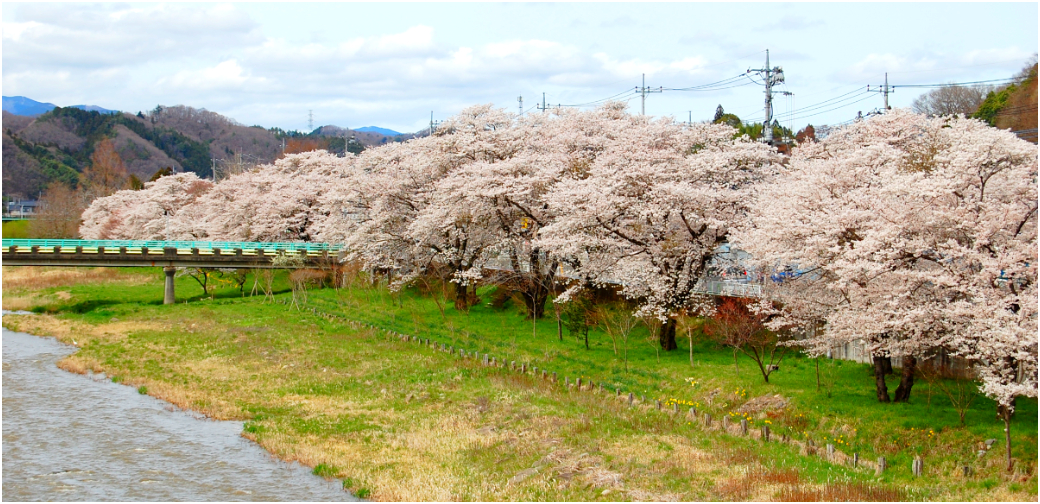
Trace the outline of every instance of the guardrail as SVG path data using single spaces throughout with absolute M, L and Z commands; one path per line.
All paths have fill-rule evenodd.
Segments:
M 244 251 L 253 250 L 297 252 L 301 251 L 312 252 L 339 252 L 343 246 L 321 243 L 297 242 L 224 242 L 202 241 L 157 241 L 135 240 L 99 240 L 29 239 L 2 239 L 2 246 L 6 250 L 13 246 L 20 250 L 35 247 L 42 249 L 57 247 L 65 249 L 81 247 L 85 250 L 95 250 L 102 246 L 105 250 L 126 248 L 131 250 L 145 248 L 152 250 L 162 250 L 166 248 L 175 248 L 181 250 L 197 249 L 203 251 L 218 249 L 222 251 L 240 249 Z

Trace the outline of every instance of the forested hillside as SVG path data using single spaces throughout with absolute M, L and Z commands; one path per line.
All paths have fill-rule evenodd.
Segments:
M 309 134 L 259 126 L 245 126 L 217 113 L 185 106 L 159 106 L 147 112 L 106 114 L 69 107 L 57 107 L 35 118 L 3 112 L 3 193 L 6 198 L 35 198 L 56 180 L 75 188 L 83 171 L 88 166 L 95 148 L 102 139 L 111 139 L 129 174 L 146 181 L 162 168 L 170 168 L 175 172 L 192 172 L 203 178 L 212 177 L 212 167 L 224 160 L 254 164 L 270 163 L 281 155 L 285 139 L 328 138 L 319 146 L 340 154 L 354 138 L 357 146 L 348 150 L 360 152 L 363 148 L 412 137 L 408 134 L 391 137 L 374 132 L 360 132 L 334 126 L 324 126 Z

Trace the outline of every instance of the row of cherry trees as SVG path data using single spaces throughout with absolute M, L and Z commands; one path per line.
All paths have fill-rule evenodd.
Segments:
M 904 377 L 894 399 L 908 398 L 916 361 L 940 346 L 977 364 L 984 391 L 1010 415 L 1015 395 L 1036 396 L 1037 154 L 1034 146 L 973 119 L 924 117 L 901 110 L 863 121 L 797 148 L 789 159 L 723 125 L 678 123 L 628 114 L 622 104 L 609 104 L 595 111 L 568 110 L 519 118 L 488 106 L 471 107 L 443 124 L 434 135 L 339 158 L 321 151 L 297 154 L 213 184 L 185 173 L 157 180 L 141 191 L 125 191 L 95 201 L 85 212 L 81 233 L 86 238 L 269 241 L 303 240 L 346 244 L 351 259 L 373 268 L 400 272 L 395 286 L 434 275 L 453 287 L 455 308 L 464 310 L 476 301 L 475 287 L 495 261 L 511 264 L 510 287 L 522 293 L 533 317 L 540 317 L 556 285 L 566 285 L 558 303 L 591 285 L 622 285 L 622 294 L 639 302 L 640 315 L 661 319 L 660 343 L 664 350 L 676 349 L 675 326 L 678 313 L 711 314 L 713 304 L 694 290 L 721 245 L 729 242 L 751 253 L 761 273 L 789 269 L 785 282 L 766 285 L 769 302 L 758 307 L 777 331 L 820 326 L 799 343 L 815 355 L 844 342 L 865 340 L 879 367 L 886 358 L 903 357 Z M 890 400 L 882 376 L 878 382 L 878 400 Z M 563 264 L 570 274 L 566 283 L 555 277 Z

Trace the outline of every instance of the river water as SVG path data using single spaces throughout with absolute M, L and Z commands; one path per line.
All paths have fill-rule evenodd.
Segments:
M 240 437 L 242 422 L 207 420 L 99 376 L 81 376 L 58 369 L 56 362 L 76 350 L 55 340 L 2 329 L 2 500 L 11 501 L 345 501 L 357 499 L 343 490 L 339 480 L 327 481 L 311 474 L 307 467 L 278 461 L 254 443 Z

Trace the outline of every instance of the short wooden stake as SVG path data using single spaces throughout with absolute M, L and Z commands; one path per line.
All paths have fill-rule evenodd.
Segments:
M 915 458 L 912 464 L 912 472 L 914 476 L 919 477 L 922 475 L 923 469 L 923 463 L 922 459 L 918 457 L 919 458 Z
M 660 400 L 656 400 L 656 404 L 657 408 L 658 411 L 662 410 L 662 403 Z
M 878 458 L 877 464 L 876 475 L 880 476 L 887 468 L 887 462 L 886 458 L 882 456 Z
M 526 363 L 522 363 L 521 366 L 521 374 L 522 374 L 526 375 L 527 371 L 527 368 Z
M 576 388 L 579 392 L 581 390 L 582 386 L 582 380 L 579 376 L 576 380 Z
M 678 414 L 679 410 L 679 406 L 678 403 L 673 403 L 673 413 Z
M 964 465 L 963 467 L 962 465 L 963 476 L 966 477 L 970 477 L 972 473 L 972 470 L 970 466 L 966 465 Z
M 704 424 L 705 426 L 710 428 L 712 424 L 712 415 L 708 413 L 705 413 L 704 418 Z
M 853 455 L 852 460 L 852 464 L 853 468 L 858 467 L 859 457 L 858 452 L 854 452 Z
M 765 442 L 769 442 L 770 438 L 770 430 L 768 426 L 763 426 L 762 429 L 762 440 Z
M 741 430 L 741 434 L 745 436 L 748 434 L 748 423 L 746 419 L 741 419 L 740 424 Z
M 827 443 L 826 448 L 827 456 L 828 460 L 833 460 L 834 456 L 834 453 L 835 449 L 833 444 Z
M 634 405 L 634 394 L 630 392 L 628 398 L 629 407 Z

